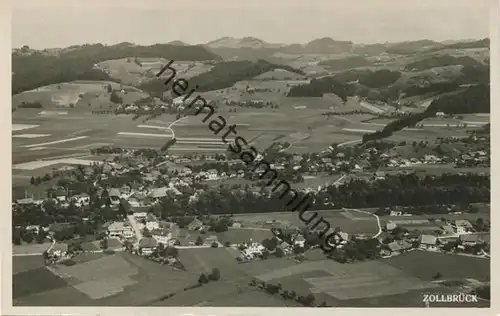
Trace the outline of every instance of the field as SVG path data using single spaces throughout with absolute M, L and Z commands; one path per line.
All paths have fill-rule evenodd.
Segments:
M 481 280 L 489 280 L 489 260 L 419 251 L 415 251 L 388 259 L 350 264 L 342 264 L 326 259 L 318 250 L 306 254 L 306 261 L 299 263 L 287 258 L 276 258 L 272 256 L 266 260 L 255 260 L 242 265 L 236 261 L 237 249 L 224 248 L 179 249 L 179 258 L 185 265 L 186 271 L 179 271 L 127 253 L 110 255 L 100 254 L 88 254 L 75 258 L 76 265 L 45 268 L 39 257 L 14 257 L 14 305 L 20 305 L 135 306 L 298 306 L 295 302 L 249 287 L 248 282 L 253 278 L 275 284 L 280 283 L 284 290 L 294 290 L 299 295 L 315 294 L 317 304 L 323 301 L 333 306 L 343 307 L 362 306 L 421 306 L 422 293 L 436 292 L 445 293 L 451 290 L 430 282 L 437 270 L 443 274 L 443 279 L 474 278 Z M 198 288 L 184 291 L 185 286 L 195 285 L 201 273 L 210 273 L 214 267 L 221 271 L 221 279 Z M 424 268 L 423 261 L 432 263 L 433 269 Z M 165 298 L 167 294 L 176 292 L 175 297 Z
M 29 256 L 14 256 L 12 257 L 12 261 L 13 275 L 24 272 L 41 268 L 43 268 L 45 265 L 42 255 L 36 256 L 37 255 L 33 255 Z
M 174 270 L 168 266 L 163 266 L 145 259 L 125 253 L 111 255 L 97 255 L 91 254 L 86 260 L 82 258 L 75 260 L 78 264 L 71 266 L 38 267 L 40 264 L 30 257 L 17 257 L 14 262 L 18 273 L 14 274 L 14 305 L 43 305 L 47 306 L 68 305 L 101 305 L 112 306 L 139 305 L 171 292 L 175 292 L 187 286 L 195 283 L 197 278 L 188 273 Z M 30 268 L 31 265 L 32 270 L 19 271 Z
M 117 59 L 104 61 L 97 64 L 98 68 L 107 73 L 111 77 L 117 79 L 126 84 L 136 84 L 153 79 L 163 66 L 167 64 L 169 60 L 162 58 L 137 58 L 140 64 L 135 63 L 133 58 L 124 58 L 122 59 Z M 209 71 L 212 67 L 211 65 L 206 65 L 200 62 L 175 62 L 171 65 L 177 72 L 177 77 L 187 79 L 196 75 Z
M 345 232 L 352 234 L 376 234 L 378 231 L 378 226 L 375 217 L 359 213 L 355 213 L 355 217 L 350 214 L 346 215 L 345 212 L 338 210 L 327 210 L 323 211 L 318 211 L 318 215 L 315 217 L 315 221 L 322 217 L 328 222 L 332 228 L 339 227 Z M 285 226 L 292 225 L 303 228 L 304 224 L 298 216 L 298 214 L 289 212 L 280 212 L 278 213 L 256 214 L 234 214 L 234 220 L 241 221 L 246 227 L 265 228 L 270 229 L 273 224 L 265 222 L 271 221 L 275 221 L 276 224 L 280 223 Z
M 414 251 L 402 255 L 386 259 L 382 259 L 383 262 L 399 269 L 423 280 L 432 280 L 432 278 L 438 271 L 443 275 L 442 279 L 457 279 L 472 278 L 481 281 L 490 281 L 490 260 L 486 259 L 463 256 L 421 251 Z

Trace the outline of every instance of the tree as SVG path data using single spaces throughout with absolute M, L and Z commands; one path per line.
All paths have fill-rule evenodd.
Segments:
M 178 249 L 174 247 L 166 247 L 164 253 L 165 251 L 165 256 L 170 257 L 178 258 Z
M 143 230 L 143 236 L 146 237 L 152 237 L 152 235 L 148 228 L 146 226 Z
M 442 276 L 443 275 L 439 272 L 437 272 L 436 275 L 433 276 L 433 279 L 436 280 L 441 278 Z
M 30 180 L 31 185 L 35 185 L 36 181 L 35 183 L 35 178 L 33 175 Z
M 230 247 L 231 245 L 232 244 L 228 241 L 227 241 L 224 243 L 225 247 Z
M 31 243 L 34 239 L 35 236 L 34 235 L 31 231 L 27 231 L 27 232 L 23 234 L 22 239 L 27 243 Z
M 112 93 L 113 90 L 110 84 L 108 84 L 107 87 L 107 91 L 108 93 Z
M 100 245 L 101 249 L 105 250 L 108 249 L 108 242 L 107 238 L 105 238 L 100 241 Z
M 198 246 L 203 244 L 203 238 L 202 240 L 201 236 L 198 236 L 195 242 L 195 245 L 199 245 Z
M 267 250 L 263 250 L 262 253 L 261 258 L 263 259 L 267 259 L 269 256 L 269 252 Z
M 202 273 L 199 278 L 198 281 L 199 284 L 204 284 L 208 283 L 209 280 L 208 279 L 206 275 Z
M 315 296 L 313 294 L 309 294 L 303 298 L 303 303 L 307 306 L 311 306 L 313 305 L 315 300 Z
M 41 227 L 38 231 L 38 233 L 36 237 L 36 239 L 37 243 L 41 244 L 43 243 L 45 239 L 47 234 L 46 233 Z
M 214 281 L 216 281 L 220 279 L 220 273 L 219 269 L 215 268 L 214 268 L 209 276 L 208 275 L 209 280 Z
M 274 253 L 276 257 L 283 257 L 284 255 L 284 251 L 280 248 L 276 248 L 275 253 Z
M 114 89 L 111 93 L 110 98 L 110 100 L 112 103 L 119 104 L 123 102 L 123 99 L 119 96 L 118 95 Z

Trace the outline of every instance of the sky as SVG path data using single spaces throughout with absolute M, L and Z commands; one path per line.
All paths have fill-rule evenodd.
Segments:
M 11 19 L 12 47 L 27 45 L 36 49 L 60 47 L 90 43 L 117 44 L 124 41 L 144 45 L 180 40 L 189 44 L 201 44 L 225 36 L 238 37 L 253 36 L 272 43 L 305 43 L 317 38 L 330 37 L 336 40 L 349 40 L 355 43 L 377 43 L 429 39 L 441 41 L 446 40 L 477 39 L 489 36 L 490 9 L 494 0 L 313 0 L 306 1 L 284 0 L 189 0 L 177 1 L 165 0 L 121 1 L 109 0 L 17 0 L 12 3 Z

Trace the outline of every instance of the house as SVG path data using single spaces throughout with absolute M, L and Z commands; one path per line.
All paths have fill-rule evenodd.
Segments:
M 240 222 L 236 222 L 236 221 L 232 223 L 232 227 L 235 228 L 240 228 L 242 227 L 242 223 Z
M 68 196 L 67 192 L 63 190 L 58 190 L 54 192 L 53 191 L 52 196 L 58 201 L 63 202 L 67 200 L 67 196 Z
M 299 234 L 298 234 L 293 238 L 293 242 L 294 246 L 302 247 L 302 249 L 305 245 L 305 242 L 306 240 L 303 235 Z
M 158 243 L 155 238 L 151 237 L 143 237 L 139 242 L 139 250 L 142 255 L 147 256 L 152 254 L 154 250 L 158 245 Z
M 66 256 L 66 255 L 68 251 L 68 244 L 64 243 L 56 243 L 49 249 L 48 253 L 49 257 L 56 259 Z
M 199 230 L 203 227 L 203 223 L 198 219 L 195 218 L 194 220 L 187 225 L 188 230 Z
M 90 201 L 90 197 L 88 194 L 84 193 L 78 195 L 76 195 L 72 197 L 73 202 L 74 200 L 75 205 L 80 206 L 89 205 Z
M 145 212 L 134 212 L 133 214 L 134 218 L 138 220 L 145 219 L 147 215 L 147 213 Z
M 403 240 L 399 242 L 395 241 L 394 241 L 388 244 L 387 245 L 387 246 L 391 252 L 392 255 L 400 254 L 401 253 L 412 248 L 412 245 L 409 243 Z
M 437 250 L 437 237 L 430 235 L 421 235 L 419 239 L 421 249 L 430 250 L 434 251 Z
M 150 231 L 157 229 L 161 228 L 160 227 L 160 223 L 159 225 L 158 221 L 154 220 L 148 220 L 146 221 L 146 225 L 145 227 Z
M 402 213 L 404 212 L 400 211 L 391 210 L 390 212 L 390 216 L 401 216 L 404 214 Z
M 26 198 L 22 199 L 18 199 L 16 200 L 16 204 L 20 205 L 24 205 L 35 204 L 33 198 Z
M 441 226 L 442 232 L 445 235 L 451 235 L 455 234 L 455 232 L 454 228 L 450 225 L 446 224 L 446 225 Z
M 381 180 L 385 179 L 385 173 L 380 171 L 378 171 L 374 173 L 374 180 Z
M 459 236 L 459 239 L 462 245 L 470 245 L 470 246 L 481 243 L 485 243 L 489 242 L 489 234 L 475 233 L 471 233 L 473 234 L 463 234 Z
M 473 230 L 473 227 L 471 223 L 467 220 L 455 220 L 452 225 L 454 229 L 457 234 L 464 234 L 468 232 Z
M 443 112 L 436 112 L 436 117 L 442 118 L 446 116 L 447 115 Z
M 161 243 L 165 245 L 169 245 L 169 241 L 171 240 L 171 234 L 168 230 L 160 229 L 153 229 L 155 230 L 151 230 L 152 237 L 159 243 Z
M 214 242 L 218 242 L 218 240 L 217 236 L 213 235 L 209 235 L 211 236 L 206 237 L 204 241 L 204 244 L 209 245 L 210 245 Z
M 397 224 L 391 221 L 387 223 L 386 222 L 386 227 L 387 231 L 391 231 L 395 229 L 397 226 Z
M 217 180 L 218 178 L 218 173 L 216 169 L 211 169 L 207 171 L 206 176 L 208 180 Z
M 383 241 L 392 236 L 390 233 L 382 231 L 377 237 L 377 240 L 381 243 L 383 243 Z
M 251 244 L 247 246 L 247 248 L 242 251 L 242 255 L 247 259 L 252 259 L 256 257 L 257 256 L 262 255 L 262 253 L 265 249 L 265 247 L 260 244 L 256 243 L 251 243 Z
M 284 241 L 280 243 L 277 247 L 281 249 L 286 254 L 288 254 L 292 252 L 292 246 L 288 243 L 285 241 Z
M 118 221 L 110 224 L 107 229 L 107 233 L 109 237 L 122 238 L 129 239 L 127 238 L 132 238 L 134 235 L 133 229 L 128 225 L 124 222 L 118 222 Z
M 166 187 L 162 187 L 160 188 L 156 188 L 152 189 L 150 193 L 149 194 L 150 197 L 154 199 L 160 199 L 167 196 L 167 192 L 168 188 Z

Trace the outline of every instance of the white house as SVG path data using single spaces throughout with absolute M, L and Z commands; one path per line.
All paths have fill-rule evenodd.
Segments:
M 159 229 L 155 229 L 151 231 L 152 237 L 159 243 L 161 243 L 165 245 L 166 246 L 170 244 L 170 241 L 172 237 L 171 233 L 168 231 Z
M 146 224 L 146 228 L 150 231 L 157 229 L 161 228 L 160 227 L 160 225 L 157 221 L 151 220 L 153 221 L 147 221 Z
M 390 216 L 401 216 L 404 214 L 402 213 L 404 212 L 400 211 L 391 210 L 390 212 Z
M 76 195 L 72 197 L 73 201 L 74 201 L 75 205 L 80 206 L 89 205 L 90 201 L 90 198 L 88 194 L 84 193 L 78 195 Z
M 138 220 L 146 218 L 147 214 L 146 212 L 134 212 L 133 214 L 134 218 L 136 218 Z
M 134 232 L 130 226 L 123 222 L 113 222 L 113 223 L 109 225 L 107 230 L 108 234 L 109 237 L 122 238 L 131 238 L 134 236 Z
M 454 229 L 457 234 L 464 234 L 471 230 L 473 228 L 471 223 L 467 220 L 455 220 L 453 224 L 452 225 Z
M 218 178 L 218 173 L 216 169 L 211 169 L 207 171 L 206 176 L 208 180 L 217 180 Z
M 294 246 L 303 247 L 305 246 L 305 237 L 299 234 L 295 236 L 293 242 Z
M 243 256 L 249 259 L 255 258 L 257 256 L 262 255 L 262 253 L 265 249 L 265 247 L 260 244 L 256 243 L 251 243 L 251 244 L 247 246 L 247 248 L 242 251 Z

